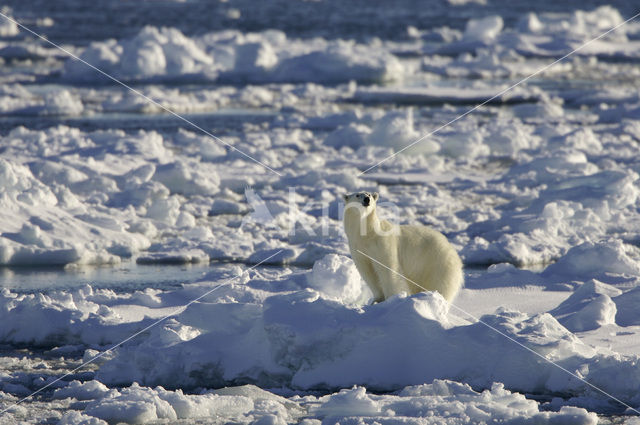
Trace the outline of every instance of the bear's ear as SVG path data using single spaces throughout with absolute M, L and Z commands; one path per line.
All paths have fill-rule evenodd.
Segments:
M 378 200 L 379 196 L 380 195 L 376 192 L 374 192 L 373 194 L 373 198 L 376 202 Z
M 343 200 L 346 202 L 348 199 L 348 194 L 344 194 L 343 196 Z

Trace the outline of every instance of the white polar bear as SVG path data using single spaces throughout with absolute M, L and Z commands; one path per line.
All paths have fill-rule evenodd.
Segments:
M 379 220 L 376 213 L 376 203 L 379 193 L 360 192 L 344 196 L 345 203 L 344 214 L 344 225 L 352 257 L 359 272 L 374 294 L 375 300 L 379 302 L 403 291 L 412 294 L 426 290 L 437 291 L 449 302 L 453 299 L 463 284 L 462 262 L 454 248 L 448 241 L 444 235 L 426 226 L 414 225 L 394 225 L 385 220 Z

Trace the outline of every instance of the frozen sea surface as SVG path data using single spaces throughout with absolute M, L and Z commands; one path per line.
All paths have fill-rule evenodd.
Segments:
M 4 18 L 0 18 L 0 376 L 0 422 L 5 423 L 111 424 L 118 423 L 577 423 L 635 423 L 640 405 L 640 291 L 640 172 L 639 21 L 631 21 L 531 79 L 509 87 L 637 13 L 632 2 L 544 2 L 441 1 L 428 6 L 417 2 L 270 2 L 259 7 L 252 2 L 149 1 L 84 3 L 67 0 L 60 2 L 7 2 L 0 10 L 136 91 L 118 84 Z M 450 307 L 438 294 L 400 295 L 376 305 L 350 259 L 341 222 L 341 194 L 357 190 L 379 191 L 381 214 L 396 222 L 429 225 L 446 234 L 466 263 L 466 286 Z M 404 148 L 448 122 L 452 122 L 410 148 Z M 490 98 L 486 105 L 458 120 L 460 115 Z

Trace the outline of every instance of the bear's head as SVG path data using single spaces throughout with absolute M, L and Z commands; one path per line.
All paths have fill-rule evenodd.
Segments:
M 345 211 L 349 210 L 353 210 L 359 212 L 359 215 L 363 217 L 369 215 L 374 209 L 375 211 L 376 203 L 380 195 L 376 192 L 372 193 L 368 192 L 355 192 L 357 193 L 347 194 L 343 196 L 345 204 Z

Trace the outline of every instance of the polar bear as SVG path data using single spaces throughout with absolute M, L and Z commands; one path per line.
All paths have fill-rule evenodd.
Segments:
M 374 294 L 375 301 L 379 302 L 403 291 L 412 294 L 427 290 L 439 292 L 447 301 L 451 302 L 463 284 L 462 262 L 454 248 L 448 241 L 444 235 L 428 227 L 419 225 L 396 225 L 384 220 L 379 220 L 376 213 L 376 203 L 379 197 L 378 193 L 360 192 L 344 196 L 345 205 L 343 218 L 350 251 L 357 269 Z

